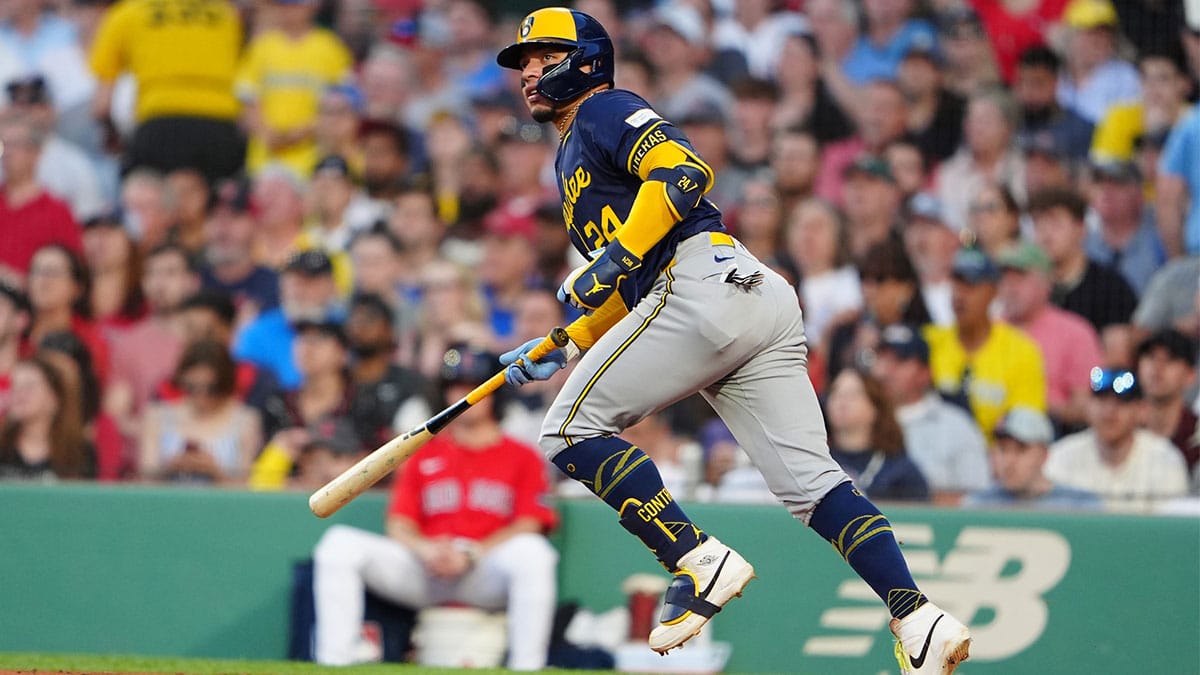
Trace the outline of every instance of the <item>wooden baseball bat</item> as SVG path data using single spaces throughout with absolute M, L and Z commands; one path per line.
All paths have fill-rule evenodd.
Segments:
M 330 516 L 392 471 L 452 421 L 473 405 L 498 390 L 505 382 L 506 367 L 478 386 L 461 399 L 438 413 L 421 425 L 385 443 L 311 495 L 309 502 L 310 510 L 317 516 L 323 518 Z M 536 361 L 552 351 L 567 345 L 569 339 L 564 329 L 556 328 L 528 353 L 528 361 Z

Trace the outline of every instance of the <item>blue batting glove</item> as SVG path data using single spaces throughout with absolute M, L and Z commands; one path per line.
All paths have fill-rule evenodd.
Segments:
M 561 349 L 556 349 L 545 356 L 540 361 L 528 363 L 527 355 L 534 347 L 542 342 L 542 338 L 535 338 L 500 356 L 500 364 L 509 366 L 505 372 L 505 378 L 508 383 L 515 386 L 520 386 L 533 381 L 543 381 L 548 379 L 561 369 L 565 368 L 567 360 L 566 355 Z M 518 359 L 523 361 L 522 365 L 515 364 Z

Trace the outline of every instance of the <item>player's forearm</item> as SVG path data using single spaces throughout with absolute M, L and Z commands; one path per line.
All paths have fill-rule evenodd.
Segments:
M 586 350 L 591 348 L 599 338 L 628 313 L 623 300 L 619 294 L 613 294 L 601 307 L 591 314 L 582 316 L 567 326 L 565 330 L 573 343 L 581 350 Z

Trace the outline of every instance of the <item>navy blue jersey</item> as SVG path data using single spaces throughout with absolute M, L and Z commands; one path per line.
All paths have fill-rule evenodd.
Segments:
M 555 163 L 565 223 L 573 245 L 590 260 L 595 251 L 607 245 L 625 222 L 642 182 L 638 172 L 641 160 L 650 149 L 661 143 L 673 141 L 683 146 L 694 155 L 695 151 L 681 131 L 659 116 L 644 99 L 626 90 L 605 90 L 592 95 L 579 106 L 576 117 L 559 147 Z M 652 248 L 643 257 L 642 263 L 620 287 L 623 302 L 630 309 L 651 289 L 657 276 L 671 261 L 679 242 L 699 232 L 724 230 L 718 209 L 707 199 L 702 200 Z

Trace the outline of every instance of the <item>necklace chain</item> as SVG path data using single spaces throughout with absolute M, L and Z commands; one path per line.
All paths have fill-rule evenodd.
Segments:
M 564 138 L 568 129 L 575 118 L 580 107 L 589 99 L 605 89 L 595 89 L 573 106 L 566 116 L 561 121 L 556 123 L 557 128 L 560 136 L 560 141 Z

